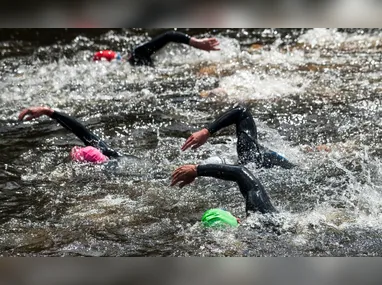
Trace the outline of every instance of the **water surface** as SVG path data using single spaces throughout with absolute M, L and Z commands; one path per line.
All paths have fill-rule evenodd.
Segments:
M 120 30 L 66 34 L 61 31 L 35 38 L 16 35 L 1 42 L 0 89 L 0 250 L 3 256 L 302 256 L 381 256 L 382 241 L 381 156 L 382 103 L 381 72 L 382 30 L 330 30 L 324 29 L 302 30 L 192 30 L 188 32 L 197 36 L 216 35 L 221 42 L 221 52 L 204 52 L 182 45 L 171 44 L 155 56 L 156 67 L 132 67 L 126 63 L 91 62 L 92 53 L 98 49 L 110 48 L 124 52 L 161 31 L 151 30 Z M 195 151 L 180 152 L 180 147 L 191 133 L 199 129 L 236 103 L 246 104 L 257 121 L 260 143 L 283 154 L 299 166 L 291 171 L 278 168 L 261 170 L 248 166 L 263 183 L 280 213 L 275 216 L 257 214 L 245 220 L 244 201 L 235 184 L 210 178 L 198 178 L 195 183 L 182 189 L 169 187 L 171 172 L 180 165 L 200 163 L 209 158 L 218 158 L 232 164 L 236 159 L 236 144 L 234 128 L 224 130 L 215 135 L 202 147 Z M 143 159 L 145 163 L 125 163 L 116 171 L 101 166 L 75 164 L 68 159 L 70 149 L 81 142 L 47 117 L 24 123 L 17 122 L 17 115 L 23 107 L 46 105 L 76 117 L 114 148 Z M 201 228 L 199 220 L 205 210 L 213 207 L 223 207 L 246 221 L 237 229 L 215 230 Z M 228 96 L 199 96 L 203 92 L 218 87 L 224 88 Z M 331 151 L 307 151 L 320 145 L 327 145 Z

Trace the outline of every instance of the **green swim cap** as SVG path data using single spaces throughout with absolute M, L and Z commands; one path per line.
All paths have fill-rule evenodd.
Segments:
M 239 225 L 236 218 L 229 212 L 221 209 L 208 209 L 203 215 L 201 220 L 204 226 L 209 227 L 220 227 L 233 226 L 235 227 Z

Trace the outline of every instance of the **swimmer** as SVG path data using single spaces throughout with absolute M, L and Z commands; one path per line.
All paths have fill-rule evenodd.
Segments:
M 24 120 L 29 121 L 44 115 L 56 120 L 59 124 L 77 136 L 85 145 L 85 147 L 76 146 L 72 148 L 70 155 L 73 161 L 82 162 L 88 162 L 96 164 L 101 164 L 107 162 L 112 159 L 116 159 L 127 156 L 121 154 L 107 146 L 108 145 L 85 127 L 85 126 L 75 119 L 67 115 L 54 110 L 48 107 L 40 107 L 33 107 L 27 108 L 21 111 L 18 117 L 20 121 Z
M 188 148 L 195 149 L 203 145 L 208 139 L 212 135 L 223 128 L 227 127 L 234 124 L 236 125 L 237 146 L 238 160 L 238 164 L 246 164 L 252 162 L 256 163 L 257 167 L 270 168 L 274 166 L 280 166 L 287 169 L 295 167 L 295 165 L 290 162 L 285 158 L 277 153 L 266 148 L 258 143 L 257 136 L 257 129 L 253 118 L 249 110 L 242 106 L 237 106 L 224 113 L 213 122 L 206 128 L 192 134 L 186 141 L 181 148 L 182 152 L 188 149 Z
M 259 212 L 263 214 L 278 212 L 272 204 L 268 195 L 260 181 L 246 168 L 240 165 L 216 164 L 207 164 L 205 165 L 184 165 L 178 168 L 173 172 L 170 186 L 175 186 L 178 182 L 180 188 L 181 188 L 193 182 L 195 178 L 201 176 L 212 177 L 224 180 L 233 181 L 237 183 L 241 193 L 245 199 L 246 211 L 247 216 L 254 212 Z
M 199 39 L 195 38 L 180 32 L 173 31 L 169 31 L 156 37 L 150 41 L 135 48 L 128 56 L 126 60 L 133 65 L 148 65 L 152 66 L 153 64 L 151 56 L 170 42 L 181 43 L 186 44 L 201 50 L 210 51 L 216 51 L 220 50 L 218 40 L 215 38 L 205 38 Z M 117 60 L 123 60 L 121 54 L 117 52 L 109 50 L 102 50 L 104 51 L 99 51 L 94 54 L 93 60 L 96 61 L 104 59 L 108 61 Z

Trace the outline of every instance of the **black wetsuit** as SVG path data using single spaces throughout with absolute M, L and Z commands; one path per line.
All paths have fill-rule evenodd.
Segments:
M 153 65 L 152 61 L 151 56 L 170 42 L 174 42 L 178 43 L 189 44 L 191 37 L 183 33 L 174 31 L 170 31 L 156 37 L 150 41 L 135 48 L 129 56 L 128 61 L 133 65 Z
M 237 106 L 224 113 L 212 123 L 207 128 L 211 135 L 223 128 L 233 124 L 236 124 L 237 146 L 238 160 L 239 164 L 245 164 L 251 162 L 255 162 L 260 167 L 270 168 L 277 165 L 278 166 L 289 169 L 295 166 L 282 156 L 260 145 L 257 139 L 257 129 L 253 118 L 250 112 L 242 106 Z
M 107 146 L 108 145 L 85 127 L 85 126 L 75 119 L 65 114 L 55 111 L 50 117 L 58 122 L 62 126 L 66 129 L 70 131 L 74 134 L 87 146 L 91 146 L 96 148 L 100 150 L 103 154 L 109 158 L 116 158 L 124 156 L 116 151 Z
M 256 179 L 252 173 L 248 169 L 243 166 L 239 166 L 222 164 L 208 164 L 204 165 L 197 165 L 197 176 L 204 176 L 213 177 L 225 180 L 234 181 L 238 184 L 241 193 L 244 197 L 246 202 L 246 211 L 248 216 L 249 211 L 254 212 L 258 211 L 262 213 L 266 213 L 277 212 L 272 204 L 268 195 L 264 188 L 258 179 Z

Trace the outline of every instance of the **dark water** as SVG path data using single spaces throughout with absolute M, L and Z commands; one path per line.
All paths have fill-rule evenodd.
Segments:
M 382 256 L 381 116 L 382 106 L 381 70 L 382 30 L 190 30 L 193 35 L 215 35 L 220 39 L 222 52 L 208 53 L 180 45 L 169 45 L 156 56 L 156 68 L 132 67 L 127 64 L 89 61 L 93 52 L 108 47 L 124 52 L 161 31 L 139 29 L 106 31 L 56 31 L 39 36 L 32 30 L 2 32 L 0 74 L 1 78 L 0 117 L 0 251 L 5 256 L 227 256 Z M 261 143 L 285 155 L 300 167 L 292 170 L 275 169 L 259 170 L 249 166 L 266 188 L 280 213 L 273 217 L 257 214 L 245 220 L 243 198 L 234 183 L 199 177 L 193 185 L 181 189 L 168 187 L 171 172 L 179 165 L 200 163 L 208 159 L 235 163 L 236 155 L 234 128 L 221 131 L 196 151 L 181 152 L 180 147 L 189 135 L 238 102 L 248 105 L 258 124 Z M 67 158 L 71 147 L 81 142 L 46 117 L 27 123 L 17 123 L 17 115 L 23 107 L 47 105 L 75 116 L 117 150 L 143 158 L 145 163 L 126 163 L 114 172 L 102 166 L 77 165 Z M 246 221 L 237 229 L 216 230 L 203 229 L 199 223 L 202 212 L 211 207 L 223 207 Z M 199 96 L 203 92 L 218 87 L 224 88 L 229 96 Z M 307 151 L 319 145 L 327 145 L 331 151 Z

